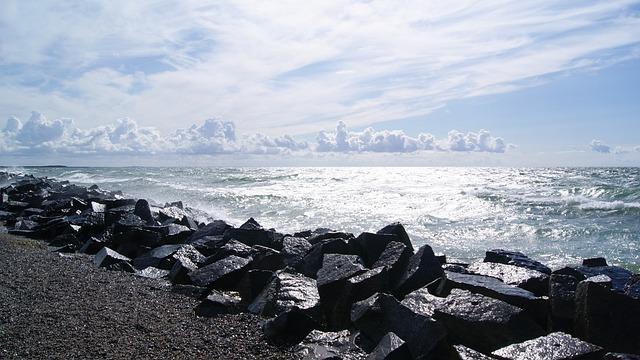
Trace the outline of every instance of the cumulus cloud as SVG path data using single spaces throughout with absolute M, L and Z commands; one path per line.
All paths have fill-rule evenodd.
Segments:
M 612 148 L 608 145 L 603 143 L 601 140 L 593 139 L 590 144 L 590 146 L 591 150 L 596 152 L 603 153 L 610 153 Z
M 492 136 L 487 130 L 481 130 L 476 133 L 472 132 L 464 133 L 454 130 L 449 132 L 447 138 L 439 139 L 429 133 L 422 133 L 415 137 L 409 136 L 401 130 L 387 130 L 377 131 L 370 127 L 361 132 L 354 132 L 348 131 L 345 123 L 340 120 L 334 132 L 321 131 L 317 137 L 317 151 L 326 152 L 332 151 L 341 152 L 389 152 L 400 153 L 413 152 L 423 150 L 503 153 L 509 147 L 502 138 Z
M 361 132 L 349 131 L 343 120 L 338 122 L 334 131 L 322 131 L 318 133 L 315 144 L 297 140 L 288 134 L 274 137 L 259 133 L 238 136 L 234 122 L 212 117 L 200 124 L 177 130 L 167 135 L 162 135 L 157 128 L 139 126 L 137 122 L 128 118 L 118 119 L 114 124 L 85 130 L 76 128 L 73 121 L 69 119 L 48 120 L 45 116 L 37 112 L 33 112 L 30 118 L 23 124 L 17 117 L 10 117 L 0 135 L 0 153 L 29 155 L 34 153 L 49 152 L 80 154 L 191 154 L 195 155 L 240 153 L 249 154 L 286 154 L 316 151 L 321 152 L 354 152 L 407 153 L 420 151 L 483 152 L 503 153 L 512 146 L 499 137 L 495 137 L 485 130 L 464 133 L 454 130 L 450 131 L 446 138 L 438 139 L 430 133 L 422 133 L 415 137 L 410 136 L 401 130 L 385 130 L 377 131 L 370 127 Z
M 202 125 L 194 125 L 185 129 L 179 129 L 167 136 L 163 136 L 156 128 L 139 126 L 136 121 L 128 118 L 118 119 L 113 125 L 101 126 L 83 131 L 75 127 L 73 121 L 67 119 L 47 120 L 41 113 L 33 112 L 30 118 L 23 124 L 17 117 L 11 117 L 2 131 L 0 143 L 0 152 L 8 153 L 31 154 L 44 151 L 52 151 L 64 153 L 113 154 L 148 154 L 171 153 L 196 154 L 216 154 L 246 152 L 252 153 L 276 154 L 308 149 L 308 143 L 295 141 L 291 136 L 286 135 L 274 138 L 261 134 L 254 135 L 237 139 L 234 122 L 217 119 L 206 119 Z

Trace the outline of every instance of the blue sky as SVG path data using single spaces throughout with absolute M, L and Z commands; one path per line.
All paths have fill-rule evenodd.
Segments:
M 188 158 L 185 164 L 258 163 L 306 165 L 357 164 L 387 164 L 390 158 L 402 165 L 640 165 L 640 1 L 453 1 L 449 2 L 328 0 L 320 2 L 204 1 L 47 1 L 31 2 L 6 0 L 0 4 L 0 154 L 6 163 L 50 163 L 115 164 L 160 163 L 170 157 Z

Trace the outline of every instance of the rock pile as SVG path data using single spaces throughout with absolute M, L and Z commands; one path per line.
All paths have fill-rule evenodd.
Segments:
M 200 316 L 212 317 L 222 313 L 251 312 L 265 317 L 263 329 L 267 340 L 290 348 L 305 359 L 571 359 L 634 358 L 640 351 L 640 276 L 620 267 L 607 265 L 605 258 L 585 259 L 583 264 L 553 270 L 519 252 L 496 249 L 487 252 L 484 261 L 470 264 L 447 264 L 444 256 L 436 256 L 429 244 L 415 249 L 401 224 L 392 224 L 375 233 L 351 234 L 324 229 L 308 230 L 288 235 L 264 228 L 253 218 L 236 228 L 220 220 L 199 222 L 197 211 L 183 206 L 181 202 L 160 206 L 143 199 L 125 198 L 122 193 L 105 191 L 96 186 L 82 187 L 67 182 L 29 176 L 0 173 L 0 183 L 9 184 L 0 190 L 0 219 L 10 233 L 44 240 L 61 252 L 79 252 L 94 255 L 95 266 L 171 281 L 175 292 L 198 298 L 202 302 L 193 310 Z

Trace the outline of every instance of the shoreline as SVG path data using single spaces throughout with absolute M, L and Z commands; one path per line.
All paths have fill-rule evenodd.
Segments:
M 146 278 L 165 283 L 173 291 L 191 296 L 190 316 L 197 319 L 216 318 L 209 323 L 217 324 L 221 316 L 244 316 L 252 322 L 253 330 L 260 331 L 258 315 L 265 319 L 263 330 L 268 342 L 310 359 L 326 354 L 352 358 L 424 358 L 449 359 L 493 358 L 510 359 L 529 351 L 571 351 L 573 358 L 611 358 L 608 352 L 640 353 L 640 323 L 629 321 L 640 317 L 640 275 L 616 266 L 609 266 L 604 258 L 584 259 L 582 266 L 568 266 L 553 270 L 515 250 L 488 250 L 483 261 L 470 264 L 447 262 L 446 256 L 436 256 L 428 244 L 416 250 L 401 224 L 390 224 L 376 233 L 351 234 L 329 229 L 304 230 L 293 234 L 282 234 L 273 229 L 265 229 L 253 218 L 236 228 L 220 220 L 203 224 L 192 219 L 193 211 L 179 202 L 153 207 L 145 199 L 126 199 L 121 193 L 104 191 L 96 186 L 84 187 L 61 181 L 0 173 L 14 184 L 2 189 L 5 194 L 0 201 L 0 220 L 5 221 L 10 233 L 44 240 L 57 249 L 51 254 L 66 253 L 93 261 L 96 269 L 113 270 L 126 278 Z M 265 352 L 279 357 L 283 350 L 267 346 Z M 610 312 L 603 316 L 602 307 Z

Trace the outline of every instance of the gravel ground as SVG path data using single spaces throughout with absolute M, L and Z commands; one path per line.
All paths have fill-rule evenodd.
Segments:
M 214 318 L 198 318 L 192 311 L 198 301 L 170 292 L 166 282 L 137 277 L 130 274 L 108 271 L 95 267 L 90 256 L 75 254 L 61 256 L 52 252 L 40 242 L 0 233 L 0 359 L 85 359 L 89 358 L 124 359 L 164 358 L 169 359 L 284 359 L 293 357 L 266 343 L 262 337 L 259 318 L 248 314 L 226 315 Z

